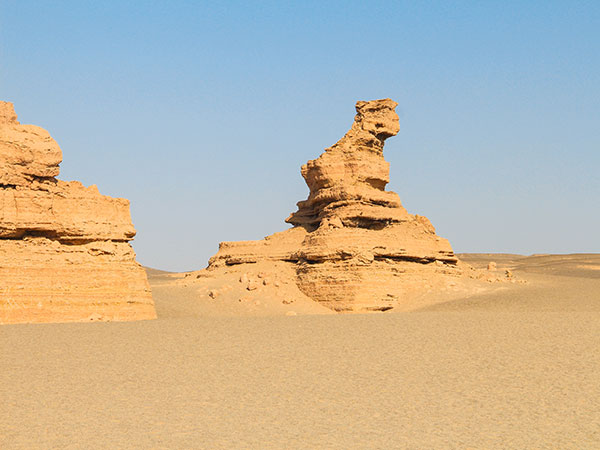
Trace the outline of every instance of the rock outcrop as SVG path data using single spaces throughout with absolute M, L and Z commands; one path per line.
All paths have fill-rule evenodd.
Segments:
M 135 254 L 129 243 L 136 233 L 131 221 L 128 200 L 100 195 L 96 186 L 85 187 L 79 182 L 66 182 L 56 179 L 62 159 L 61 149 L 48 132 L 37 126 L 19 124 L 12 103 L 0 102 L 0 323 L 85 321 L 83 320 L 138 320 L 155 318 L 156 314 L 145 272 L 135 260 Z
M 395 307 L 407 299 L 439 284 L 446 285 L 449 279 L 461 276 L 463 269 L 447 240 L 437 236 L 434 228 L 426 217 L 409 214 L 402 205 L 398 194 L 384 190 L 389 181 L 389 165 L 383 157 L 384 141 L 399 132 L 399 119 L 395 111 L 396 103 L 389 99 L 357 103 L 354 123 L 346 135 L 319 157 L 303 166 L 301 172 L 310 190 L 308 199 L 298 203 L 298 210 L 285 220 L 294 227 L 259 241 L 229 242 L 221 243 L 217 254 L 210 259 L 207 271 L 235 270 L 235 267 L 268 261 L 279 264 L 284 262 L 294 266 L 295 282 L 303 293 L 312 299 L 336 311 L 384 310 Z

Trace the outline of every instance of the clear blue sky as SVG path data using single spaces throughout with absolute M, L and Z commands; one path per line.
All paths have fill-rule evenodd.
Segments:
M 129 198 L 138 235 L 134 243 L 141 264 L 172 270 L 201 269 L 222 240 L 256 239 L 287 227 L 283 220 L 308 193 L 299 167 L 341 137 L 352 123 L 355 101 L 389 97 L 399 102 L 401 132 L 386 144 L 385 155 L 391 166 L 390 190 L 397 191 L 409 212 L 426 215 L 457 252 L 502 252 L 531 253 L 600 252 L 600 1 L 346 2 L 54 1 L 3 0 L 0 6 L 0 99 L 14 102 L 21 122 L 37 124 L 49 130 L 64 152 L 60 178 L 98 185 L 102 194 Z

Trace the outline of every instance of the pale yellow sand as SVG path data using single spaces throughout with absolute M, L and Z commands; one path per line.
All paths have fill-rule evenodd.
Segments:
M 192 289 L 173 284 L 170 275 L 150 273 L 159 320 L 129 323 L 11 325 L 0 327 L 0 448 L 487 448 L 600 448 L 600 255 L 541 256 L 525 258 L 513 255 L 463 255 L 463 259 L 482 267 L 492 260 L 530 282 L 524 285 L 502 283 L 492 292 L 444 303 L 434 303 L 417 312 L 362 315 L 330 315 L 301 310 L 306 305 L 258 304 L 228 304 L 224 314 L 219 314 L 217 304 L 199 299 Z M 284 315 L 295 307 L 297 316 Z

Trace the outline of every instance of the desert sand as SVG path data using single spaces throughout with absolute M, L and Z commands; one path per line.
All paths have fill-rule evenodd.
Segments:
M 46 163 L 24 165 L 31 173 L 7 160 L 6 181 L 1 187 L 4 196 L 54 197 L 53 189 L 66 189 L 60 198 L 71 199 L 74 191 L 85 191 L 83 205 L 100 202 L 118 206 L 125 236 L 98 233 L 103 222 L 83 217 L 85 227 L 64 226 L 69 214 L 50 214 L 59 221 L 32 218 L 27 224 L 5 219 L 5 240 L 0 239 L 7 264 L 0 272 L 11 285 L 50 293 L 38 310 L 55 310 L 57 295 L 65 301 L 66 310 L 48 320 L 63 320 L 83 291 L 31 279 L 53 260 L 39 248 L 47 248 L 67 268 L 59 280 L 82 280 L 101 263 L 109 273 L 133 272 L 151 313 L 146 317 L 119 313 L 128 302 L 126 284 L 106 285 L 117 293 L 112 308 L 95 317 L 98 296 L 83 297 L 81 314 L 69 318 L 89 323 L 12 324 L 0 326 L 0 448 L 227 448 L 600 448 L 600 254 L 559 255 L 456 254 L 425 217 L 407 213 L 397 194 L 385 190 L 390 168 L 383 156 L 384 141 L 400 130 L 393 100 L 357 102 L 354 123 L 343 138 L 301 169 L 311 194 L 287 220 L 293 227 L 259 241 L 223 242 L 206 269 L 179 274 L 139 267 L 129 243 L 134 233 L 126 200 L 101 197 L 97 190 L 55 180 L 62 155 L 48 134 L 40 148 L 53 158 L 31 158 L 10 138 L 3 143 L 20 158 Z M 7 135 L 28 131 L 18 124 L 10 106 L 5 114 Z M 0 300 L 6 312 L 16 310 L 13 287 Z M 86 254 L 85 262 L 71 255 L 73 247 Z M 123 323 L 117 321 L 154 317 L 158 320 Z M 23 246 L 23 257 L 10 246 Z M 143 285 L 147 276 L 153 296 Z M 20 299 L 35 298 L 20 291 Z M 112 252 L 113 244 L 126 254 Z
M 4 449 L 59 448 L 573 448 L 600 448 L 600 254 L 521 256 L 517 255 L 465 254 L 458 257 L 481 270 L 494 260 L 498 272 L 509 270 L 526 283 L 489 282 L 491 289 L 450 300 L 443 291 L 412 312 L 390 311 L 367 314 L 337 314 L 317 303 L 284 303 L 265 294 L 261 303 L 241 302 L 229 295 L 209 297 L 194 283 L 185 284 L 185 275 L 147 269 L 158 316 L 158 320 L 124 323 L 23 324 L 0 326 L 0 447 Z

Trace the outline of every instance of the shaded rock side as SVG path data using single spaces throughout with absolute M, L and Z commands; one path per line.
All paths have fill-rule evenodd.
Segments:
M 156 314 L 145 272 L 135 259 L 135 254 L 129 242 L 136 234 L 131 221 L 128 200 L 101 196 L 96 186 L 84 187 L 81 183 L 57 180 L 62 153 L 58 145 L 44 129 L 35 126 L 19 124 L 12 103 L 0 102 L 0 323 L 59 322 L 97 320 L 139 320 L 156 318 Z
M 303 166 L 301 172 L 310 190 L 308 199 L 298 203 L 298 210 L 285 220 L 294 227 L 260 241 L 228 242 L 220 244 L 219 252 L 210 259 L 208 270 L 235 270 L 234 266 L 269 261 L 284 261 L 295 266 L 295 281 L 303 294 L 337 311 L 385 310 L 395 307 L 409 297 L 421 294 L 425 288 L 452 283 L 452 279 L 465 275 L 465 266 L 460 264 L 447 240 L 436 235 L 435 229 L 426 217 L 409 214 L 402 205 L 398 194 L 384 190 L 389 181 L 389 165 L 383 157 L 384 141 L 399 132 L 399 120 L 395 111 L 396 103 L 389 99 L 357 103 L 355 120 L 349 131 L 334 145 L 326 149 L 322 155 Z

